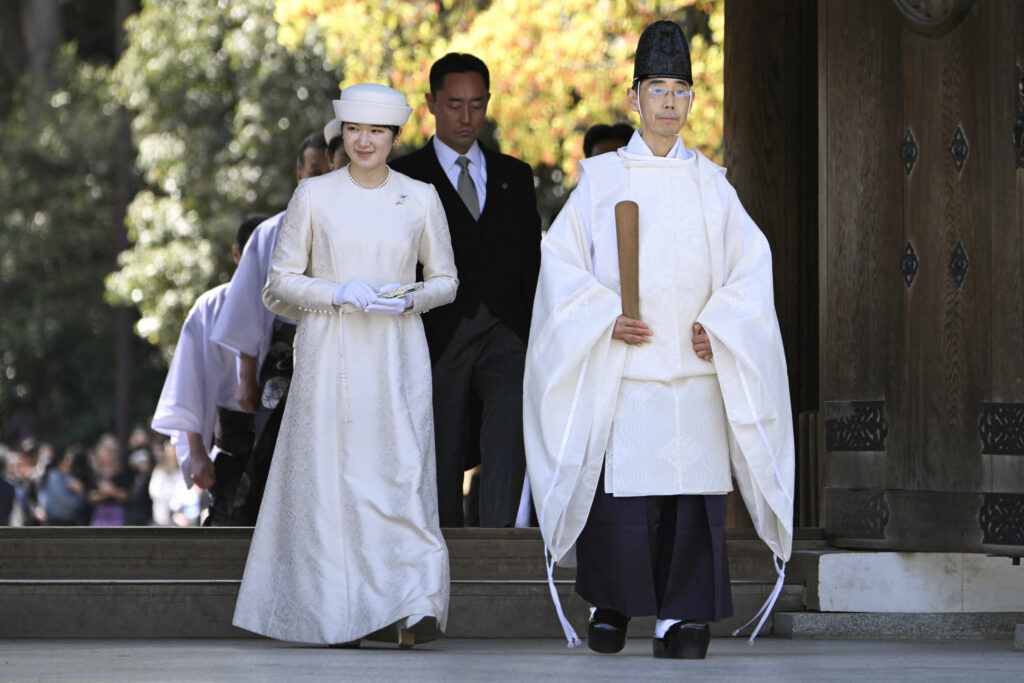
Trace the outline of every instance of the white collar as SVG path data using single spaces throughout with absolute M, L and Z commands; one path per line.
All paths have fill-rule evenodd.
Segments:
M 624 151 L 630 154 L 638 156 L 655 156 L 654 154 L 642 137 L 639 129 L 634 132 Z M 694 154 L 685 147 L 680 136 L 677 134 L 675 143 L 664 159 L 689 160 Z
M 482 151 L 477 141 L 474 141 L 469 150 L 463 155 L 460 154 L 443 142 L 435 135 L 433 138 L 433 147 L 438 160 L 442 168 L 446 171 L 456 165 L 456 161 L 459 156 L 464 156 L 470 159 L 471 165 L 475 165 L 481 169 L 484 167 L 484 159 Z

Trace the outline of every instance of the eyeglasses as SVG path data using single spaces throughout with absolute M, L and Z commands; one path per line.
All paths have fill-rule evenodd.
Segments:
M 687 88 L 686 89 L 680 88 L 670 90 L 668 87 L 659 85 L 652 85 L 647 87 L 647 92 L 654 97 L 663 97 L 667 94 L 671 93 L 676 99 L 688 99 L 692 98 L 693 94 L 692 90 Z

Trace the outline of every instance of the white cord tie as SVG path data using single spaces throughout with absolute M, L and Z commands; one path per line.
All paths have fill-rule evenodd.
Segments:
M 758 612 L 746 623 L 734 631 L 731 635 L 736 636 L 743 630 L 760 617 L 756 626 L 748 641 L 752 645 L 763 625 L 775 606 L 784 584 L 786 562 L 780 560 L 779 556 L 773 556 L 773 561 L 777 574 L 777 579 L 774 588 L 766 601 Z
M 543 530 L 544 522 L 549 500 L 557 483 L 575 412 L 578 405 L 584 379 L 589 361 L 588 357 L 583 364 L 574 394 L 573 400 L 559 449 L 555 472 L 544 498 L 539 514 L 539 523 Z M 572 648 L 583 643 L 565 616 L 554 582 L 553 575 L 554 559 L 551 555 L 545 542 L 544 552 L 548 583 L 552 599 L 567 642 L 567 647 Z
M 340 387 L 342 408 L 344 415 L 343 422 L 348 423 L 352 422 L 347 372 L 345 363 L 344 340 L 344 310 L 339 308 L 338 316 L 339 334 Z

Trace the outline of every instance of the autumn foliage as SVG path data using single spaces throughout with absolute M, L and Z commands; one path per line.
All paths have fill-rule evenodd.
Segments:
M 696 99 L 692 116 L 683 134 L 688 146 L 699 148 L 714 158 L 720 156 L 722 132 L 724 0 L 670 2 L 625 0 L 452 0 L 448 3 L 344 0 L 278 0 L 275 6 L 279 42 L 289 47 L 298 45 L 312 23 L 317 25 L 324 37 L 327 57 L 335 61 L 345 75 L 341 87 L 361 82 L 383 82 L 405 92 L 416 109 L 404 134 L 406 143 L 421 142 L 433 132 L 433 122 L 425 107 L 429 68 L 433 61 L 449 51 L 470 52 L 482 58 L 490 68 L 492 100 L 489 109 L 502 150 L 533 164 L 558 167 L 571 179 L 582 153 L 582 135 L 592 123 L 630 120 L 624 98 L 631 79 L 634 50 L 642 29 L 656 19 L 669 18 L 680 22 L 689 39 L 694 70 Z

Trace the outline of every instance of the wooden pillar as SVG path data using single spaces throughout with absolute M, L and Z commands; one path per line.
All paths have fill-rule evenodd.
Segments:
M 772 248 L 775 285 L 775 301 L 785 346 L 798 447 L 798 481 L 797 524 L 805 526 L 818 526 L 817 431 L 813 414 L 819 409 L 818 373 L 817 74 L 817 3 L 813 0 L 766 2 L 759 0 L 727 0 L 725 7 L 725 102 L 724 155 L 729 178 L 749 214 L 765 234 Z

